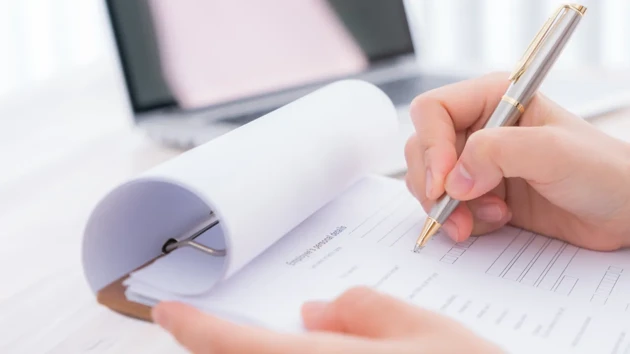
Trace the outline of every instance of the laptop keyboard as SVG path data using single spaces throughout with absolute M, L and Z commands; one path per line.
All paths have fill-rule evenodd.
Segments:
M 200 129 L 201 127 L 194 128 L 181 131 L 177 129 L 159 129 L 151 134 L 168 145 L 180 148 L 188 149 L 206 142 L 231 130 L 237 127 L 248 123 L 260 117 L 273 110 L 274 109 L 262 110 L 255 113 L 232 117 L 219 120 L 211 119 L 203 119 L 203 112 L 197 112 L 195 115 L 202 125 L 213 127 L 210 129 Z M 386 93 L 398 109 L 398 112 L 401 117 L 401 124 L 405 125 L 407 130 L 411 130 L 410 121 L 406 118 L 408 114 L 405 109 L 417 95 L 427 91 L 456 81 L 455 79 L 450 79 L 446 77 L 439 77 L 423 76 L 421 77 L 413 77 L 379 85 L 377 86 Z
M 222 120 L 219 122 L 223 122 L 236 125 L 238 126 L 243 125 L 252 121 L 272 111 L 273 110 L 268 110 L 264 111 L 260 111 L 255 113 L 248 114 L 241 116 L 231 118 Z
M 423 77 L 414 77 L 379 85 L 380 88 L 392 99 L 393 103 L 397 106 L 410 104 L 413 99 L 420 94 L 447 84 L 455 82 L 455 79 L 450 79 L 446 77 L 439 76 L 441 77 L 421 76 Z
M 418 95 L 429 90 L 454 82 L 456 80 L 441 76 L 432 77 L 430 76 L 424 76 L 420 77 L 413 77 L 378 85 L 376 85 L 389 96 L 395 106 L 401 106 L 410 104 L 413 99 Z M 272 111 L 273 110 L 267 110 L 231 118 L 219 121 L 237 126 L 248 123 Z M 211 124 L 217 123 L 208 121 Z

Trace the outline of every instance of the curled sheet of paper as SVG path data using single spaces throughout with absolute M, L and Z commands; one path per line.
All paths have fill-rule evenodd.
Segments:
M 395 137 L 398 126 L 396 111 L 390 99 L 376 86 L 363 81 L 345 80 L 327 86 L 205 144 L 180 155 L 115 188 L 96 207 L 89 219 L 84 236 L 84 263 L 88 280 L 96 290 L 160 255 L 162 247 L 168 239 L 182 237 L 195 230 L 213 213 L 219 218 L 219 225 L 210 232 L 210 247 L 227 248 L 227 257 L 210 257 L 203 267 L 192 267 L 191 271 L 205 278 L 190 287 L 181 287 L 181 293 L 199 293 L 209 290 L 215 283 L 231 276 L 292 229 L 371 171 L 382 157 L 382 147 Z

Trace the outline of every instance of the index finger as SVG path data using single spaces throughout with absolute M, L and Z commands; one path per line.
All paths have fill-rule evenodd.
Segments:
M 454 137 L 454 132 L 463 130 L 477 126 L 482 126 L 490 116 L 510 84 L 507 73 L 499 72 L 447 85 L 420 95 L 411 103 L 410 114 L 416 131 L 424 138 L 432 137 L 435 133 L 442 138 L 449 137 Z
M 444 185 L 445 179 L 456 163 L 458 156 L 457 148 L 462 148 L 467 135 L 465 129 L 480 127 L 486 122 L 509 85 L 508 73 L 494 73 L 485 76 L 456 83 L 439 88 L 420 95 L 413 100 L 410 109 L 410 115 L 416 131 L 416 141 L 415 146 L 408 147 L 406 152 L 409 168 L 408 172 L 421 201 L 427 198 L 429 203 L 444 193 Z

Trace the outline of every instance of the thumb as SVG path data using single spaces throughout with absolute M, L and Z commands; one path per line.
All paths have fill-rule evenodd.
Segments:
M 413 336 L 417 336 L 419 332 L 425 331 L 440 323 L 444 323 L 444 319 L 436 314 L 404 302 L 384 294 L 381 294 L 366 287 L 356 287 L 347 291 L 331 303 L 312 302 L 304 305 L 302 309 L 302 314 L 306 328 L 310 330 L 336 332 L 374 338 L 397 338 Z
M 503 178 L 510 178 L 515 177 L 522 178 L 531 183 L 548 184 L 558 181 L 570 175 L 572 162 L 572 156 L 566 146 L 567 139 L 563 138 L 564 131 L 557 127 L 551 126 L 541 126 L 539 127 L 509 127 L 491 128 L 480 130 L 472 134 L 468 140 L 456 165 L 447 177 L 445 188 L 448 194 L 455 199 L 470 200 L 478 197 L 488 192 L 497 186 Z

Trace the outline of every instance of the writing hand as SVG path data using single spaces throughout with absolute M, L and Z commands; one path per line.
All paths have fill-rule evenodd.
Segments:
M 158 304 L 153 310 L 154 320 L 173 335 L 178 342 L 193 353 L 259 353 L 263 354 L 300 353 L 306 354 L 333 353 L 389 354 L 394 353 L 500 353 L 499 348 L 483 340 L 455 321 L 441 315 L 414 306 L 364 287 L 358 287 L 349 290 L 330 303 L 309 302 L 303 306 L 302 315 L 308 332 L 297 334 L 280 333 L 261 328 L 245 326 L 222 320 L 180 303 L 166 302 Z
M 610 137 L 582 119 L 572 114 L 539 93 L 534 97 L 519 121 L 519 127 L 505 127 L 479 130 L 492 113 L 508 86 L 507 74 L 498 73 L 446 86 L 418 96 L 411 105 L 411 114 L 416 132 L 407 143 L 405 153 L 408 166 L 407 183 L 409 189 L 427 211 L 445 191 L 452 197 L 463 201 L 441 228 L 456 241 L 463 241 L 471 235 L 487 233 L 509 224 L 563 240 L 582 247 L 598 250 L 613 250 L 630 245 L 630 148 L 628 144 Z

